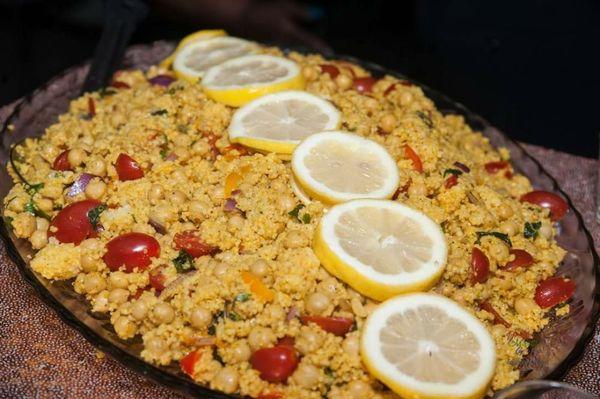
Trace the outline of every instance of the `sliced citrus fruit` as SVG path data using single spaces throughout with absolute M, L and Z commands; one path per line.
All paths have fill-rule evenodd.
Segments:
M 263 96 L 245 105 L 234 113 L 228 130 L 230 140 L 261 151 L 266 151 L 284 154 L 291 154 L 300 141 L 312 134 L 322 131 L 336 129 L 340 122 L 340 112 L 329 102 L 321 98 L 303 91 L 284 91 Z
M 177 77 L 192 82 L 196 82 L 213 66 L 221 64 L 233 58 L 244 56 L 258 50 L 258 44 L 234 37 L 224 36 L 215 36 L 217 37 L 196 38 L 195 40 L 191 40 L 176 52 L 173 62 L 173 69 Z
M 398 294 L 429 289 L 436 283 L 443 271 L 447 256 L 447 245 L 442 231 L 436 223 L 420 211 L 391 200 L 358 199 L 333 206 L 322 218 L 316 231 L 313 248 L 322 265 L 331 273 L 364 295 L 377 300 L 383 300 Z
M 303 89 L 305 85 L 304 79 L 301 73 L 298 64 L 285 58 L 268 55 L 249 55 L 236 58 L 210 68 L 206 73 L 202 81 L 205 93 L 215 101 L 236 107 L 243 105 L 256 98 L 264 95 L 285 90 Z
M 494 341 L 485 327 L 479 320 L 455 302 L 440 295 L 428 293 L 414 293 L 395 297 L 379 305 L 368 318 L 363 327 L 360 351 L 362 359 L 370 373 L 404 398 L 452 398 L 457 399 L 482 398 L 486 393 L 495 369 L 496 357 Z
M 384 147 L 373 141 L 357 135 L 340 131 L 331 131 L 313 134 L 300 143 L 293 152 L 291 164 L 294 176 L 302 189 L 311 197 L 319 200 L 327 204 L 333 204 L 359 198 L 371 198 L 382 199 L 392 197 L 399 184 L 399 175 L 396 163 Z
M 176 54 L 186 45 L 192 42 L 218 36 L 225 36 L 228 34 L 223 30 L 215 29 L 213 30 L 201 30 L 188 35 L 181 40 L 171 55 L 170 55 L 162 61 L 161 60 L 160 66 L 164 68 L 169 68 L 172 64 Z
M 296 181 L 296 180 L 293 175 L 292 175 L 290 179 L 290 182 L 293 193 L 297 196 L 304 205 L 309 205 L 312 201 L 306 192 L 300 187 Z

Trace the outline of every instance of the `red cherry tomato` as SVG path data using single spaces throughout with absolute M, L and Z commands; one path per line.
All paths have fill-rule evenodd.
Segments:
M 102 203 L 96 200 L 83 200 L 68 205 L 59 212 L 52 221 L 50 227 L 49 234 L 57 239 L 60 243 L 73 243 L 77 245 L 82 241 L 89 237 L 94 233 L 94 229 L 88 217 L 88 212 Z
M 136 161 L 127 154 L 121 153 L 116 160 L 115 167 L 120 180 L 122 181 L 135 180 L 144 177 L 144 172 Z
M 503 319 L 501 315 L 496 311 L 488 301 L 484 301 L 480 303 L 480 308 L 492 314 L 494 318 L 493 320 L 493 324 L 499 324 L 504 325 L 506 328 L 510 328 L 510 323 Z
M 552 221 L 558 221 L 565 215 L 568 209 L 568 204 L 559 196 L 553 193 L 539 190 L 536 190 L 523 195 L 520 200 L 523 202 L 531 203 L 550 210 L 550 216 Z
M 362 94 L 367 93 L 371 93 L 374 85 L 377 81 L 378 80 L 372 77 L 362 77 L 360 78 L 355 78 L 353 81 L 353 86 L 355 90 Z
M 179 250 L 184 250 L 191 256 L 195 258 L 207 255 L 211 255 L 217 252 L 219 248 L 204 243 L 204 242 L 197 231 L 190 230 L 175 234 L 174 238 L 175 248 Z
M 446 189 L 449 189 L 458 184 L 458 176 L 456 175 L 451 175 L 445 182 L 444 184 Z
M 303 324 L 307 324 L 311 322 L 316 324 L 324 330 L 337 336 L 343 336 L 350 331 L 354 323 L 353 319 L 349 318 L 341 317 L 331 317 L 309 316 L 301 316 L 301 320 Z
M 515 259 L 507 263 L 502 269 L 508 271 L 513 271 L 521 267 L 528 267 L 534 263 L 534 258 L 527 251 L 520 249 L 512 249 L 508 252 L 512 255 L 514 255 Z
M 120 81 L 113 81 L 111 84 L 112 87 L 120 89 L 126 89 L 130 88 L 130 85 L 124 82 Z
M 407 158 L 411 160 L 413 165 L 414 170 L 415 170 L 420 173 L 424 172 L 423 171 L 423 165 L 421 160 L 417 153 L 408 145 L 404 145 L 404 152 L 405 158 Z
M 535 302 L 542 308 L 549 308 L 566 301 L 571 298 L 575 290 L 575 281 L 560 277 L 551 277 L 539 283 L 536 289 L 534 297 Z
M 95 103 L 93 98 L 89 97 L 88 100 L 88 112 L 91 117 L 94 117 L 96 114 Z
M 250 363 L 254 369 L 260 372 L 260 378 L 269 382 L 284 382 L 295 370 L 299 362 L 295 349 L 285 345 L 267 348 L 263 348 L 258 350 L 253 353 L 250 359 Z
M 320 64 L 321 71 L 322 73 L 326 73 L 330 75 L 331 79 L 335 79 L 339 74 L 340 73 L 339 68 L 333 65 L 329 64 L 322 64 L 321 66 Z
M 106 244 L 107 251 L 103 257 L 104 262 L 106 263 L 110 270 L 114 271 L 118 269 L 124 265 L 126 272 L 132 272 L 136 267 L 142 270 L 149 266 L 153 257 L 158 257 L 160 253 L 160 246 L 157 240 L 147 234 L 132 232 L 123 234 L 113 239 Z
M 68 160 L 68 158 L 69 150 L 65 150 L 58 155 L 54 161 L 52 168 L 53 169 L 59 171 L 67 171 L 72 170 L 72 168 Z
M 279 392 L 271 392 L 267 393 L 261 393 L 258 397 L 258 399 L 282 399 L 283 397 L 283 393 Z
M 510 166 L 508 162 L 504 161 L 495 161 L 493 162 L 489 162 L 484 165 L 485 170 L 490 174 L 494 174 L 501 170 L 508 168 Z
M 396 87 L 396 83 L 394 83 L 387 87 L 383 94 L 385 95 L 383 96 L 388 96 L 390 93 L 394 91 Z
M 193 378 L 195 370 L 195 366 L 200 359 L 201 355 L 200 351 L 194 350 L 181 359 L 180 360 L 180 367 L 182 371 L 192 378 Z
M 166 276 L 164 275 L 160 269 L 158 270 L 153 270 L 149 275 L 149 282 L 152 287 L 159 293 L 163 290 L 164 290 L 165 286 L 164 284 L 166 280 Z
M 479 283 L 483 283 L 488 280 L 489 272 L 489 261 L 486 255 L 477 247 L 473 247 L 471 258 L 471 284 Z

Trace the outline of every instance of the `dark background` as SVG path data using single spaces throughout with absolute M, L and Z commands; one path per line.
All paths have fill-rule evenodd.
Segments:
M 446 94 L 480 114 L 510 135 L 520 140 L 590 157 L 598 156 L 600 72 L 600 1 L 557 1 L 478 1 L 456 0 L 366 1 L 350 0 L 306 2 L 255 0 L 163 0 L 151 2 L 152 13 L 135 34 L 131 42 L 139 43 L 162 39 L 177 40 L 193 30 L 222 26 L 233 34 L 285 44 L 301 44 L 357 56 L 397 70 Z M 101 32 L 102 4 L 100 0 L 70 1 L 0 0 L 0 104 L 6 104 L 27 93 L 64 69 L 91 57 Z

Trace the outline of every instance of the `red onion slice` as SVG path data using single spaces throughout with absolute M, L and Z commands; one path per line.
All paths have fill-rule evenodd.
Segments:
M 156 231 L 158 233 L 162 235 L 166 234 L 167 232 L 167 230 L 165 226 L 159 222 L 151 218 L 150 218 L 148 222 Z
M 160 86 L 167 87 L 173 82 L 176 80 L 172 77 L 168 75 L 158 75 L 148 80 L 151 84 Z
M 97 176 L 90 174 L 86 173 L 82 173 L 75 181 L 71 186 L 67 194 L 68 197 L 73 197 L 85 191 L 86 188 L 90 181 Z
M 292 305 L 289 310 L 286 316 L 285 321 L 288 322 L 295 318 L 299 317 L 300 313 L 298 309 L 295 305 Z
M 236 212 L 240 211 L 237 207 L 237 203 L 235 199 L 229 198 L 225 200 L 224 209 L 227 212 Z

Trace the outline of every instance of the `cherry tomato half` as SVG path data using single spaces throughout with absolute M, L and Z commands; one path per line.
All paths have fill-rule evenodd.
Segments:
M 160 253 L 160 246 L 157 240 L 147 234 L 132 232 L 123 234 L 113 239 L 106 244 L 107 251 L 103 257 L 103 260 L 112 271 L 118 270 L 121 266 L 125 266 L 126 272 L 132 272 L 136 267 L 142 270 L 149 266 L 153 257 L 158 257 Z
M 111 87 L 117 88 L 120 89 L 126 89 L 130 88 L 130 85 L 124 82 L 115 80 L 111 83 Z
M 415 170 L 420 173 L 424 172 L 423 171 L 423 165 L 421 160 L 417 153 L 408 145 L 404 145 L 404 152 L 405 158 L 407 158 L 411 160 L 413 165 L 414 170 Z
M 82 241 L 89 237 L 94 233 L 94 229 L 88 217 L 88 212 L 102 204 L 96 200 L 83 200 L 68 205 L 59 212 L 52 221 L 50 227 L 49 234 L 57 239 L 60 243 L 73 243 L 77 245 Z
M 266 348 L 262 348 L 254 352 L 250 358 L 250 362 L 253 368 L 260 372 L 260 378 L 269 382 L 284 382 L 295 370 L 299 362 L 295 349 L 285 345 Z
M 558 221 L 565 215 L 568 209 L 568 204 L 559 196 L 554 193 L 538 190 L 524 194 L 521 198 L 521 202 L 528 202 L 550 210 L 550 217 L 552 221 Z
M 195 366 L 200 359 L 201 355 L 200 351 L 194 350 L 181 359 L 180 360 L 180 366 L 181 370 L 189 376 L 193 378 L 195 371 Z
M 486 255 L 477 247 L 473 247 L 471 258 L 471 283 L 483 283 L 488 280 L 489 272 L 489 261 Z
M 355 78 L 353 81 L 353 86 L 355 90 L 362 94 L 367 93 L 371 93 L 374 85 L 377 81 L 378 80 L 372 77 L 362 77 L 360 78 Z
M 151 271 L 149 274 L 149 282 L 152 287 L 159 293 L 163 290 L 164 290 L 165 286 L 164 284 L 166 280 L 166 276 L 163 274 L 161 269 L 159 267 L 159 269 Z
M 316 324 L 322 329 L 337 336 L 343 336 L 349 332 L 354 324 L 354 320 L 350 318 L 340 317 L 331 317 L 309 316 L 301 316 L 301 320 L 303 324 L 307 324 L 311 322 Z
M 333 65 L 329 64 L 321 64 L 320 67 L 322 73 L 326 73 L 330 75 L 331 79 L 335 79 L 339 74 L 340 73 L 339 68 Z
M 534 263 L 534 258 L 527 251 L 520 249 L 512 249 L 508 252 L 512 255 L 514 255 L 515 259 L 507 263 L 502 269 L 508 271 L 513 271 L 521 267 L 528 267 Z
M 457 175 L 452 175 L 448 178 L 447 178 L 444 184 L 445 188 L 448 189 L 449 189 L 458 184 L 458 179 Z
M 284 397 L 283 393 L 279 392 L 270 392 L 266 393 L 263 393 L 259 394 L 258 399 L 281 399 Z
M 144 172 L 136 161 L 127 154 L 121 153 L 116 160 L 115 167 L 120 180 L 122 181 L 135 180 L 144 177 Z
M 535 302 L 542 308 L 549 308 L 566 301 L 571 298 L 575 290 L 575 281 L 560 277 L 551 277 L 539 283 L 536 289 L 534 297 Z
M 207 244 L 203 241 L 198 232 L 193 230 L 189 230 L 176 234 L 174 238 L 175 248 L 179 250 L 184 250 L 191 256 L 195 258 L 207 255 L 211 255 L 217 252 L 218 248 Z
M 495 161 L 493 162 L 489 162 L 484 165 L 485 170 L 490 174 L 494 174 L 501 170 L 508 168 L 510 166 L 508 162 L 504 161 Z
M 72 168 L 68 160 L 68 155 L 70 150 L 66 150 L 62 152 L 56 157 L 56 158 L 53 163 L 52 169 L 59 171 L 67 171 L 72 170 Z
M 493 324 L 499 324 L 503 325 L 507 328 L 510 328 L 510 323 L 503 319 L 502 317 L 493 307 L 488 301 L 484 301 L 480 303 L 480 308 L 492 314 L 494 318 L 493 320 Z

